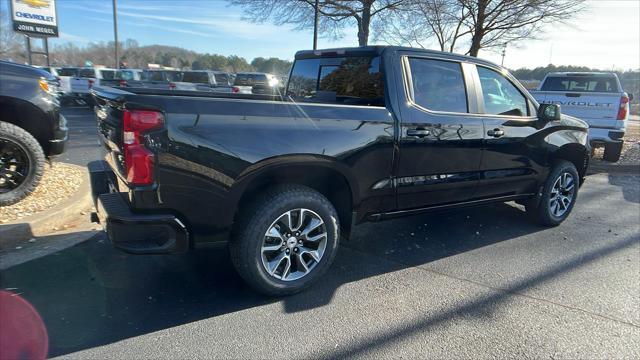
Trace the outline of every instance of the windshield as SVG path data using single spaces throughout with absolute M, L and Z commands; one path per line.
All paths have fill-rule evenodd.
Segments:
M 614 93 L 619 92 L 615 77 L 591 76 L 564 76 L 560 77 L 548 77 L 545 81 L 541 89 L 543 91 L 564 91 L 587 92 L 609 92 Z

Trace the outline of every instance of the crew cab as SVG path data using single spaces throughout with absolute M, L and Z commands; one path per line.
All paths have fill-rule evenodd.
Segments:
M 547 74 L 536 91 L 531 92 L 538 102 L 546 104 L 558 104 L 562 106 L 563 113 L 580 118 L 589 124 L 589 137 L 593 150 L 597 147 L 604 147 L 604 160 L 614 162 L 618 161 L 621 154 L 629 113 L 629 105 L 633 98 L 633 94 L 627 94 L 622 88 L 620 81 L 615 73 L 591 72 L 556 72 Z
M 228 94 L 140 89 L 95 88 L 98 129 L 106 154 L 105 159 L 89 165 L 98 219 L 115 247 L 136 254 L 175 253 L 228 241 L 231 259 L 241 276 L 257 290 L 270 295 L 294 294 L 315 282 L 328 270 L 341 240 L 348 239 L 354 224 L 437 210 L 515 200 L 525 205 L 527 213 L 542 225 L 557 225 L 567 218 L 575 203 L 589 163 L 588 126 L 581 120 L 561 114 L 558 104 L 539 104 L 506 69 L 481 59 L 422 49 L 378 46 L 297 52 L 285 95 Z

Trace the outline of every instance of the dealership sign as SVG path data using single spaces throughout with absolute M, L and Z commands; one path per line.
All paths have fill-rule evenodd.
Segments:
M 54 37 L 58 37 L 58 22 L 55 4 L 55 0 L 11 0 L 11 4 L 13 27 L 15 31 L 25 33 L 32 36 Z

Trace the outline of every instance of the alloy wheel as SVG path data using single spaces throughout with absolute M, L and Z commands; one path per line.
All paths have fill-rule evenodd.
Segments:
M 284 281 L 290 281 L 297 280 L 311 273 L 321 260 L 325 252 L 327 241 L 327 231 L 325 223 L 319 215 L 312 210 L 301 208 L 288 211 L 279 216 L 269 227 L 265 234 L 261 249 L 262 264 L 267 273 L 274 278 Z
M 554 183 L 549 200 L 549 208 L 552 214 L 557 217 L 562 217 L 568 210 L 574 198 L 575 192 L 575 180 L 572 174 L 563 171 L 559 176 Z

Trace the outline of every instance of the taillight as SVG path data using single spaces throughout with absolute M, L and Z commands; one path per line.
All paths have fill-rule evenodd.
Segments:
M 127 183 L 134 185 L 152 185 L 153 179 L 154 154 L 144 146 L 144 134 L 150 131 L 162 128 L 164 121 L 162 113 L 154 111 L 144 110 L 125 110 L 123 120 L 123 146 L 125 161 L 125 172 Z
M 629 97 L 625 95 L 626 96 L 621 97 L 620 101 L 619 112 L 618 110 L 617 120 L 624 120 L 626 119 L 629 105 Z
M 169 88 L 170 90 L 174 90 L 176 88 L 176 84 L 171 82 L 169 84 Z
M 119 86 L 122 87 L 126 87 L 127 85 L 127 81 L 125 80 L 120 80 L 119 82 Z
M 94 80 L 89 79 L 88 82 L 88 87 L 91 89 L 94 83 Z
M 240 89 L 240 88 L 235 86 L 233 87 L 232 88 L 231 92 L 235 94 L 239 93 Z

